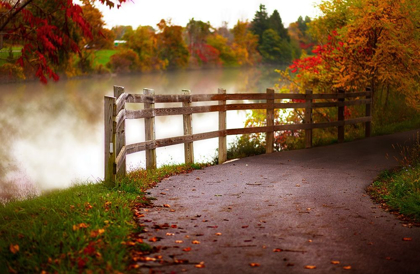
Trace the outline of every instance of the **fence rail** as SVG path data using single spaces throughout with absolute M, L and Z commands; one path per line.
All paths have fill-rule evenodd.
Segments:
M 292 130 L 305 130 L 305 148 L 312 147 L 312 130 L 317 128 L 338 127 L 338 142 L 344 142 L 344 126 L 360 123 L 365 123 L 365 137 L 369 137 L 371 130 L 371 92 L 368 87 L 365 92 L 347 93 L 340 89 L 338 93 L 324 94 L 313 94 L 311 90 L 307 90 L 305 94 L 277 94 L 270 87 L 265 93 L 227 94 L 225 89 L 219 89 L 217 94 L 191 95 L 189 90 L 183 90 L 181 95 L 155 95 L 152 89 L 144 89 L 142 94 L 135 94 L 125 93 L 123 87 L 114 86 L 114 97 L 105 96 L 104 101 L 105 143 L 105 181 L 115 182 L 116 178 L 126 174 L 126 155 L 142 151 L 146 151 L 146 169 L 156 168 L 156 148 L 179 144 L 184 144 L 185 163 L 190 163 L 194 162 L 193 142 L 213 138 L 219 138 L 219 164 L 227 161 L 227 149 L 226 136 L 231 135 L 266 132 L 266 153 L 273 152 L 275 131 Z M 266 126 L 260 127 L 227 129 L 226 122 L 226 112 L 233 110 L 253 110 L 256 109 L 266 109 Z M 183 115 L 183 121 L 184 135 L 175 137 L 159 139 L 155 139 L 155 116 Z M 193 134 L 192 127 L 192 113 L 219 112 L 219 130 L 210 132 Z M 125 123 L 126 119 L 145 119 L 145 141 L 133 144 L 126 145 L 125 136 Z M 274 109 L 301 108 L 305 109 L 303 123 L 278 125 L 274 125 Z M 325 123 L 312 123 L 312 109 L 325 107 L 338 107 L 337 121 Z M 353 119 L 345 120 L 344 111 L 345 106 L 353 106 L 355 105 L 366 105 L 365 116 Z M 126 110 L 126 103 L 140 103 L 144 105 L 144 110 Z M 182 103 L 182 107 L 155 108 L 155 103 Z M 217 104 L 198 106 L 191 105 L 198 102 L 217 102 Z M 246 103 L 228 102 L 242 100 L 265 101 L 261 102 Z M 295 99 L 295 102 L 280 102 L 284 99 Z M 333 100 L 330 102 L 314 102 L 314 100 Z

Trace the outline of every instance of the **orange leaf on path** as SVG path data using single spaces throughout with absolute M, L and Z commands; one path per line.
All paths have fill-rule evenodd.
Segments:
M 188 252 L 192 250 L 191 247 L 188 247 L 183 249 L 184 252 Z
M 403 240 L 404 241 L 412 241 L 412 238 L 408 237 L 404 237 Z
M 258 263 L 250 263 L 249 265 L 252 267 L 258 267 L 261 265 Z
M 335 265 L 340 264 L 340 261 L 333 261 L 335 260 L 331 261 L 332 262 L 330 263 Z
M 283 250 L 279 248 L 275 248 L 277 249 L 273 249 L 273 252 L 280 252 Z
M 204 262 L 200 262 L 201 263 L 194 266 L 197 268 L 205 268 Z
M 343 266 L 343 269 L 348 270 L 352 269 L 351 268 L 351 266 Z
M 305 269 L 316 269 L 316 266 L 314 265 L 307 265 L 306 264 Z

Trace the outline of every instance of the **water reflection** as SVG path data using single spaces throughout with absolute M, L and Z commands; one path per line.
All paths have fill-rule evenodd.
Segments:
M 226 88 L 228 93 L 247 92 L 264 92 L 267 87 L 273 86 L 277 78 L 274 68 L 263 69 L 249 69 L 181 71 L 177 72 L 102 78 L 75 79 L 44 85 L 36 82 L 0 85 L 0 120 L 2 145 L 0 149 L 0 182 L 1 186 L 0 197 L 5 197 L 11 192 L 19 192 L 19 195 L 56 188 L 66 188 L 74 181 L 87 180 L 100 180 L 103 176 L 103 95 L 113 95 L 113 85 L 125 86 L 127 93 L 142 93 L 143 88 L 154 88 L 156 94 L 180 94 L 182 89 L 190 89 L 193 94 L 216 93 L 219 87 Z M 156 118 L 157 138 L 163 138 L 182 135 L 182 116 Z M 193 129 L 195 133 L 217 130 L 217 114 L 193 114 Z M 183 161 L 183 145 L 157 149 L 158 165 L 170 162 L 178 163 Z M 199 160 L 209 159 L 216 154 L 217 139 L 197 142 L 195 146 L 195 157 Z M 127 144 L 144 140 L 143 121 L 128 121 L 127 134 Z M 228 112 L 228 127 L 241 127 L 245 116 L 243 112 Z M 127 157 L 129 167 L 144 166 L 144 152 Z

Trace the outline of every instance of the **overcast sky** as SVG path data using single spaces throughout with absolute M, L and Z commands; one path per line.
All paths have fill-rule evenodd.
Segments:
M 308 16 L 312 18 L 320 14 L 314 6 L 322 1 L 320 0 L 210 0 L 206 1 L 194 0 L 130 0 L 119 9 L 120 10 L 107 8 L 98 3 L 97 7 L 104 13 L 104 18 L 108 28 L 111 28 L 116 25 L 131 25 L 135 28 L 140 25 L 149 25 L 153 27 L 162 19 L 172 19 L 172 23 L 176 25 L 186 26 L 190 18 L 206 22 L 210 22 L 213 27 L 220 27 L 223 21 L 227 21 L 230 28 L 234 26 L 238 20 L 252 20 L 260 4 L 265 4 L 269 16 L 276 9 L 278 10 L 285 26 L 297 20 L 299 16 L 303 17 Z

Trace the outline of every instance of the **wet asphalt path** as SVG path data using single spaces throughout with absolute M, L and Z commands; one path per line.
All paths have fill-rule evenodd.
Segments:
M 169 178 L 150 191 L 150 196 L 156 198 L 153 208 L 145 209 L 145 217 L 139 220 L 147 229 L 145 242 L 161 247 L 160 252 L 152 255 L 161 257 L 166 263 L 152 262 L 142 263 L 141 271 L 148 273 L 150 269 L 163 273 L 384 273 L 420 273 L 420 227 L 409 228 L 390 213 L 386 212 L 371 200 L 366 193 L 366 188 L 382 170 L 398 165 L 392 156 L 398 152 L 392 148 L 392 144 L 403 144 L 414 137 L 415 131 L 370 138 L 352 142 L 308 149 L 255 156 Z M 305 269 L 313 265 L 316 269 Z M 405 242 L 403 238 L 413 238 Z M 180 265 L 173 262 L 185 262 Z

